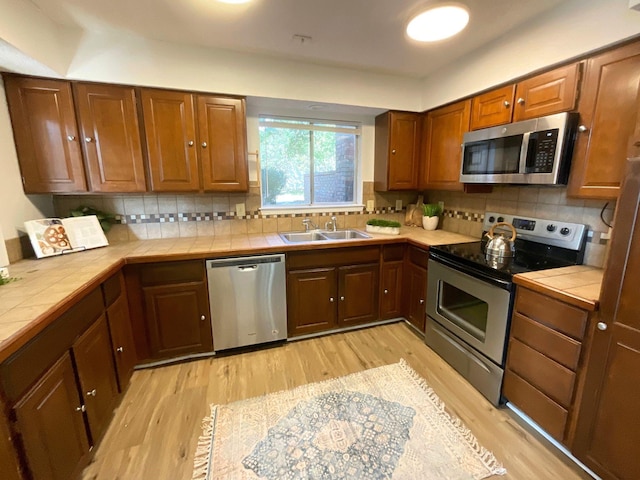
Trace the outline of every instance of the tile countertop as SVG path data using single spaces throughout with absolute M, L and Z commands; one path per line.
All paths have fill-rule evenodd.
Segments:
M 421 228 L 402 227 L 400 235 L 371 234 L 372 239 L 340 241 L 331 241 L 309 244 L 286 244 L 277 233 L 248 235 L 177 238 L 154 240 L 144 240 L 114 244 L 103 248 L 61 256 L 41 259 L 26 259 L 10 265 L 9 274 L 19 280 L 0 286 L 0 362 L 5 359 L 83 296 L 119 270 L 126 263 L 137 263 L 205 258 L 232 255 L 238 255 L 356 246 L 371 243 L 392 243 L 403 240 L 415 245 L 425 247 L 444 244 L 477 241 L 475 238 L 442 230 L 426 231 Z
M 514 283 L 522 286 L 592 312 L 598 309 L 600 291 L 604 269 L 583 265 L 573 266 L 519 274 L 514 276 Z

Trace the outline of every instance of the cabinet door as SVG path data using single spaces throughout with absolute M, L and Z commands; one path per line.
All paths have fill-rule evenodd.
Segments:
M 21 436 L 29 469 L 35 480 L 67 480 L 77 476 L 89 451 L 89 444 L 70 355 L 66 352 L 47 372 L 41 379 L 16 405 L 17 426 Z
M 79 122 L 90 190 L 94 192 L 146 192 L 144 167 L 134 88 L 95 84 L 76 84 L 74 93 L 79 116 Z
M 631 145 L 640 140 L 639 116 L 640 104 L 640 43 L 635 43 L 588 59 L 579 109 L 583 131 L 578 133 L 568 186 L 568 195 L 586 198 L 614 198 L 618 196 L 623 175 L 625 162 L 630 153 L 635 155 L 640 154 L 640 150 L 633 151 Z
M 202 282 L 188 282 L 190 283 L 173 284 L 143 287 L 143 292 L 145 308 L 145 317 L 152 359 L 171 358 L 189 354 L 213 351 L 213 343 L 206 284 Z
M 390 130 L 388 180 L 388 190 L 411 190 L 416 188 L 418 167 L 420 131 L 420 114 L 390 112 Z
M 640 318 L 638 314 L 638 285 L 640 281 L 640 216 L 638 212 L 640 201 L 640 161 L 635 159 L 633 168 L 628 173 L 618 204 L 616 222 L 600 298 L 600 309 L 597 315 L 597 326 L 594 321 L 592 325 L 593 338 L 587 362 L 584 395 L 578 418 L 574 448 L 577 457 L 604 479 L 640 479 L 640 457 L 637 452 L 640 441 Z
M 62 81 L 6 76 L 5 81 L 6 92 L 13 128 L 14 136 L 25 193 L 51 193 L 78 192 L 87 190 L 70 83 Z
M 22 480 L 23 478 L 19 464 L 18 455 L 15 448 L 11 434 L 8 420 L 5 415 L 5 410 L 4 406 L 0 401 L 0 463 L 1 467 L 0 471 L 3 480 Z
M 425 330 L 426 302 L 427 277 L 427 271 L 426 269 L 412 263 L 407 264 L 406 286 L 408 294 L 407 316 L 407 320 L 423 333 Z
M 516 89 L 516 104 L 514 108 L 513 121 L 519 121 L 562 112 L 575 109 L 576 105 L 581 64 L 575 63 L 536 76 L 518 83 Z
M 459 181 L 461 165 L 461 147 L 464 133 L 468 131 L 470 123 L 470 100 L 467 100 L 428 112 L 425 124 L 425 133 L 423 139 L 424 144 L 419 189 L 461 190 L 463 186 Z
M 245 103 L 244 99 L 225 98 L 202 96 L 198 96 L 197 104 L 199 133 L 199 156 L 202 167 L 203 187 L 204 191 L 248 191 L 248 161 L 246 149 L 246 124 Z
M 151 188 L 154 192 L 195 192 L 199 190 L 200 186 L 197 157 L 196 134 L 193 97 L 190 93 L 147 89 L 141 89 L 141 95 Z
M 471 124 L 470 129 L 475 130 L 510 123 L 512 116 L 515 91 L 515 85 L 509 85 L 477 96 L 472 99 L 471 116 Z
M 345 266 L 339 268 L 339 292 L 338 315 L 340 326 L 348 326 L 371 322 L 378 319 L 378 295 L 379 283 L 378 279 L 379 269 L 379 264 L 367 264 L 363 265 Z
M 94 446 L 101 437 L 109 423 L 118 398 L 118 391 L 109 333 L 106 318 L 102 315 L 74 344 L 72 349 L 76 364 L 79 382 L 86 408 L 87 416 Z
M 402 286 L 403 264 L 402 260 L 392 262 L 383 262 L 381 269 L 380 294 L 380 319 L 386 319 L 401 317 L 403 314 L 402 299 Z
M 123 392 L 128 384 L 134 369 L 137 359 L 126 294 L 123 292 L 117 300 L 107 308 L 107 316 L 111 336 L 113 356 L 115 360 L 119 391 Z
M 337 327 L 337 272 L 335 268 L 317 268 L 314 269 L 289 271 L 287 278 L 287 290 L 288 330 L 289 336 L 303 335 L 332 329 Z

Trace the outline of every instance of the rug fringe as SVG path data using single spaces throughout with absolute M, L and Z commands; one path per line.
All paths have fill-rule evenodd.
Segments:
M 492 452 L 481 446 L 475 436 L 458 417 L 451 415 L 446 409 L 444 403 L 428 384 L 424 378 L 420 375 L 401 357 L 399 364 L 403 369 L 425 392 L 434 405 L 445 415 L 471 449 L 478 454 L 482 462 L 490 472 L 485 478 L 492 475 L 504 475 L 508 472 L 497 459 Z
M 211 414 L 203 419 L 202 424 L 202 433 L 198 440 L 197 448 L 195 453 L 192 480 L 206 480 L 208 476 L 212 449 L 213 432 L 214 428 L 217 410 L 218 406 L 213 404 L 210 406 L 211 410 Z

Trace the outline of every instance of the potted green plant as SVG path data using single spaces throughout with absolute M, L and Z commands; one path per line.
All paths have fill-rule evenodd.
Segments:
M 423 215 L 422 222 L 424 230 L 436 230 L 439 222 L 439 217 L 442 212 L 442 207 L 438 204 L 423 204 Z
M 366 222 L 366 231 L 372 233 L 393 234 L 398 235 L 400 232 L 401 223 L 394 221 L 380 219 L 372 219 Z

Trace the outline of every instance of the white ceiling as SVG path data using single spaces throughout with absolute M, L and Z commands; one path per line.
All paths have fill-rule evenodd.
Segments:
M 282 57 L 308 62 L 416 77 L 423 77 L 487 44 L 560 4 L 562 0 L 459 0 L 470 9 L 470 22 L 466 30 L 454 38 L 425 46 L 405 38 L 404 28 L 411 15 L 427 5 L 443 2 L 435 0 L 256 0 L 244 5 L 230 5 L 211 0 L 30 0 L 46 15 L 59 24 L 95 33 L 135 35 L 150 39 Z M 298 43 L 291 38 L 296 34 L 312 37 L 310 42 Z

